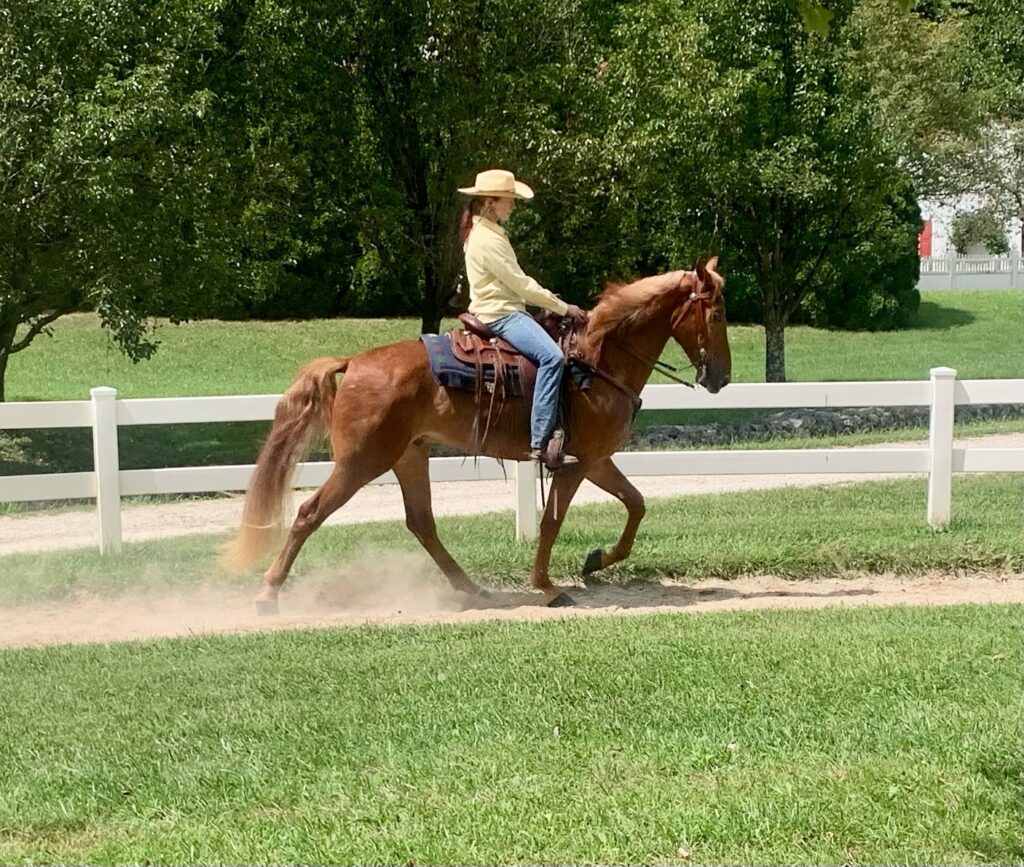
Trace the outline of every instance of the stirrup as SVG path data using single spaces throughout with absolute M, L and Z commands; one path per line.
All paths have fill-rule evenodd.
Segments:
M 563 429 L 558 429 L 553 434 L 551 438 L 544 447 L 530 450 L 530 458 L 539 462 L 551 472 L 579 463 L 578 459 L 574 456 L 565 454 L 564 447 L 565 436 Z
M 545 454 L 545 449 L 531 449 L 529 453 L 529 459 L 540 464 L 550 472 L 555 472 L 565 467 L 580 463 L 578 458 L 572 455 L 563 455 L 554 460 Z

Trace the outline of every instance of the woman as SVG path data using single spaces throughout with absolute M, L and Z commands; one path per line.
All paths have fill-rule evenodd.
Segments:
M 478 173 L 474 186 L 458 190 L 471 198 L 463 211 L 459 229 L 464 251 L 470 298 L 469 311 L 538 367 L 531 414 L 531 459 L 542 461 L 547 444 L 553 432 L 563 371 L 563 355 L 556 343 L 526 311 L 527 303 L 585 323 L 588 314 L 580 308 L 564 302 L 522 271 L 506 233 L 500 224 L 507 220 L 516 207 L 516 201 L 533 199 L 533 190 L 508 171 L 494 169 Z M 564 463 L 575 463 L 575 458 L 566 457 Z

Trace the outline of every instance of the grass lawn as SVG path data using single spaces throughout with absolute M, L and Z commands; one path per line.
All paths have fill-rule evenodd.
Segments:
M 910 575 L 933 571 L 1024 570 L 1024 543 L 1020 520 L 1024 505 L 1024 476 L 1008 474 L 957 477 L 953 483 L 954 524 L 945 532 L 931 531 L 925 520 L 926 482 L 918 478 L 842 486 L 706 495 L 651 501 L 630 559 L 601 574 L 608 580 L 721 577 L 763 573 L 805 579 L 862 572 L 893 572 Z M 222 536 L 202 536 L 128 544 L 120 556 L 101 557 L 95 549 L 12 555 L 0 558 L 0 604 L 71 596 L 78 592 L 112 594 L 124 591 L 187 586 L 217 576 L 216 551 Z M 478 580 L 491 587 L 517 587 L 527 579 L 535 547 L 514 541 L 512 512 L 438 519 L 440 536 L 455 558 Z M 393 552 L 423 551 L 401 521 L 322 528 L 311 536 L 298 559 L 291 581 L 301 582 L 304 575 L 320 575 Z M 588 552 L 614 544 L 624 526 L 625 512 L 617 503 L 571 508 L 553 554 L 551 572 L 555 581 L 576 580 Z M 243 580 L 255 588 L 259 580 L 253 575 Z
M 1020 607 L 988 605 L 935 608 L 839 609 L 307 631 L 0 652 L 0 863 L 851 863 L 1021 864 L 1023 668 Z M 824 488 L 748 492 L 651 502 L 631 559 L 606 576 L 614 581 L 769 573 L 804 578 L 869 571 L 1024 570 L 1024 476 L 957 476 L 952 527 L 938 534 L 925 525 L 925 481 L 913 479 Z M 165 346 L 153 362 L 133 368 L 107 345 L 89 317 L 75 317 L 11 362 L 10 399 L 83 398 L 90 386 L 109 383 L 128 396 L 279 392 L 306 358 L 415 335 L 415 322 L 201 323 L 165 330 Z M 964 377 L 1024 377 L 1020 346 L 1024 293 L 926 294 L 918 328 L 898 334 L 860 335 L 792 329 L 787 344 L 790 379 L 924 378 L 929 367 L 948 363 Z M 214 552 L 222 537 L 207 536 L 128 545 L 121 556 L 102 558 L 92 550 L 0 557 L 0 603 L 195 584 L 215 577 Z M 441 537 L 471 574 L 492 586 L 518 585 L 527 575 L 534 547 L 513 542 L 511 513 L 438 520 Z M 314 535 L 298 560 L 295 581 L 376 552 L 421 550 L 401 523 L 325 528 Z M 612 544 L 625 522 L 622 507 L 604 504 L 571 510 L 551 565 L 555 580 L 575 578 L 588 551 Z M 735 381 L 759 381 L 764 334 L 734 328 Z M 189 426 L 166 450 L 197 441 L 213 455 L 226 447 L 211 426 Z M 46 466 L 58 459 L 63 444 L 54 431 Z M 25 464 L 34 461 L 32 445 L 18 441 Z
M 848 864 L 867 863 L 1004 864 L 1021 862 L 1021 611 L 1011 605 L 662 616 L 460 626 L 343 629 L 0 652 L 0 774 L 0 861 L 7 863 L 296 863 L 383 864 L 638 863 Z
M 87 399 L 90 388 L 100 385 L 116 387 L 123 398 L 141 397 L 280 393 L 290 382 L 298 367 L 315 356 L 354 353 L 373 346 L 418 336 L 418 320 L 318 320 L 295 322 L 239 322 L 199 321 L 178 326 L 163 324 L 158 330 L 162 346 L 152 360 L 135 365 L 122 356 L 100 328 L 95 316 L 84 314 L 65 317 L 55 324 L 52 338 L 41 338 L 12 358 L 6 379 L 9 401 Z M 960 378 L 1014 378 L 1024 376 L 1024 353 L 1020 353 L 1024 310 L 1024 292 L 925 293 L 913 328 L 897 332 L 846 332 L 795 327 L 786 331 L 787 369 L 789 381 L 926 379 L 930 368 L 942 365 L 957 368 Z M 760 326 L 731 325 L 734 382 L 763 382 L 765 334 Z M 672 343 L 664 358 L 681 364 L 681 351 Z M 651 382 L 667 381 L 656 373 Z
M 116 351 L 91 315 L 75 315 L 57 321 L 53 338 L 39 338 L 29 349 L 13 357 L 8 374 L 8 392 L 12 400 L 85 399 L 92 385 L 114 385 L 122 397 L 177 396 L 282 392 L 296 369 L 311 357 L 333 353 L 350 353 L 388 341 L 416 337 L 416 320 L 328 320 L 297 322 L 200 322 L 160 328 L 163 346 L 153 360 L 134 366 Z M 926 293 L 915 327 L 902 332 L 852 333 L 793 327 L 786 334 L 790 380 L 926 379 L 930 367 L 942 364 L 957 368 L 961 378 L 1024 377 L 1024 353 L 1019 351 L 1024 317 L 1024 292 Z M 130 427 L 120 430 L 120 456 L 123 469 L 253 462 L 269 422 Z M 0 434 L 0 472 L 10 474 L 90 470 L 92 463 L 90 430 L 41 430 Z M 761 327 L 731 326 L 735 382 L 763 381 L 764 336 Z M 700 423 L 759 415 L 757 410 L 652 411 L 640 413 L 636 425 Z M 849 445 L 893 439 L 927 437 L 925 429 L 915 428 L 879 435 L 873 433 L 785 443 L 787 447 Z M 1020 420 L 971 421 L 958 426 L 958 435 L 1022 430 Z M 672 345 L 664 357 L 679 363 L 679 350 Z

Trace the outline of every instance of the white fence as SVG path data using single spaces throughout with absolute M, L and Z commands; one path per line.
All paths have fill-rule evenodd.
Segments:
M 924 381 L 733 384 L 717 395 L 676 385 L 649 385 L 642 393 L 645 409 L 696 409 L 882 406 L 931 406 L 928 448 L 890 449 L 808 449 L 621 452 L 614 459 L 626 476 L 757 474 L 916 473 L 929 475 L 926 519 L 936 528 L 950 523 L 953 472 L 1024 472 L 1024 448 L 953 448 L 954 406 L 976 404 L 1024 404 L 1024 379 L 956 381 L 954 369 L 939 367 Z M 0 403 L 0 430 L 81 427 L 93 428 L 94 471 L 0 477 L 0 501 L 96 498 L 101 552 L 118 551 L 121 545 L 121 500 L 122 496 L 245 490 L 255 465 L 120 470 L 117 434 L 118 426 L 264 420 L 272 419 L 279 395 L 117 400 L 114 388 L 95 388 L 89 401 Z M 536 472 L 532 463 L 513 464 L 516 484 L 516 537 L 535 539 L 538 523 Z M 433 458 L 430 477 L 435 481 L 464 481 L 505 478 L 505 468 L 493 459 Z M 296 488 L 315 487 L 328 478 L 330 462 L 301 463 L 293 481 Z M 397 482 L 390 472 L 375 480 L 375 485 Z
M 958 256 L 951 252 L 945 256 L 921 257 L 917 289 L 922 290 L 988 289 L 1024 289 L 1024 274 L 1020 256 L 1015 253 L 1007 256 Z

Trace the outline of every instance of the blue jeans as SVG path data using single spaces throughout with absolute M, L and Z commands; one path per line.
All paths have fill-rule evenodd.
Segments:
M 564 360 L 561 350 L 540 324 L 527 314 L 516 311 L 488 324 L 489 329 L 512 345 L 523 355 L 538 366 L 531 413 L 531 449 L 544 447 L 550 438 L 554 428 Z

